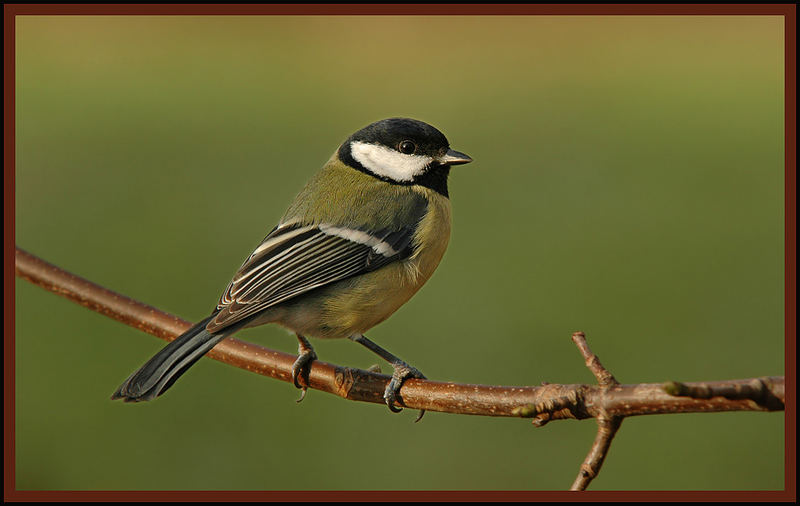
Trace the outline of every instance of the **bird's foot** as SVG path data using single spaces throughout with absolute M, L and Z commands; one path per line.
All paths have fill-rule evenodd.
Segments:
M 410 378 L 421 379 L 427 378 L 418 370 L 402 361 L 392 363 L 394 370 L 391 379 L 384 392 L 384 399 L 389 409 L 393 412 L 397 413 L 402 411 L 402 407 L 398 407 L 398 402 L 403 403 L 400 393 L 400 389 L 405 381 Z M 423 417 L 425 410 L 421 410 L 415 421 L 416 423 Z
M 370 340 L 362 334 L 356 334 L 349 337 L 352 341 L 359 343 L 391 364 L 393 368 L 393 372 L 392 377 L 384 392 L 384 400 L 391 411 L 396 413 L 402 411 L 402 407 L 398 407 L 398 403 L 403 404 L 402 398 L 400 395 L 400 390 L 404 382 L 409 378 L 422 379 L 427 379 L 421 372 Z M 424 414 L 426 410 L 421 410 L 414 422 L 418 422 Z
M 296 402 L 301 402 L 305 397 L 309 384 L 309 375 L 312 362 L 318 358 L 309 341 L 302 336 L 298 334 L 297 337 L 299 341 L 298 352 L 298 357 L 292 365 L 292 380 L 295 387 L 302 390 L 301 396 Z M 302 385 L 300 381 L 302 378 Z

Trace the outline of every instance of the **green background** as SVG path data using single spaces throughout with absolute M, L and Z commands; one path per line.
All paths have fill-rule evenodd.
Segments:
M 413 300 L 367 335 L 436 380 L 506 385 L 593 382 L 569 336 L 582 329 L 606 366 L 624 383 L 730 379 L 783 374 L 783 25 L 781 17 L 465 17 L 132 17 L 17 17 L 16 243 L 36 255 L 122 293 L 194 321 L 206 315 L 244 257 L 274 225 L 293 196 L 349 134 L 374 120 L 402 115 L 430 122 L 476 162 L 453 169 L 450 186 L 454 223 L 450 248 L 436 274 Z M 536 430 L 525 420 L 429 413 L 421 424 L 412 424 L 416 411 L 393 415 L 383 406 L 350 402 L 313 390 L 300 405 L 294 387 L 205 359 L 155 403 L 129 405 L 108 400 L 116 386 L 162 346 L 163 342 L 18 280 L 16 284 L 16 484 L 19 489 L 567 489 L 595 436 L 594 420 L 557 422 Z M 591 489 L 782 489 L 784 481 L 784 413 L 727 413 L 628 418 Z M 379 359 L 349 341 L 313 341 L 322 360 L 365 369 Z M 280 327 L 268 326 L 242 332 L 239 337 L 293 353 L 297 342 Z

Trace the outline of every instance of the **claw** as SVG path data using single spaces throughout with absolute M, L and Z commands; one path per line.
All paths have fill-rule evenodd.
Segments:
M 384 392 L 384 399 L 391 412 L 398 413 L 404 408 L 397 406 L 398 402 L 403 403 L 400 393 L 400 389 L 405 381 L 410 378 L 421 379 L 427 379 L 419 370 L 401 361 L 392 364 L 394 369 L 392 377 Z M 422 409 L 415 422 L 419 421 L 426 411 Z
M 402 407 L 396 406 L 403 403 L 402 399 L 400 395 L 400 390 L 405 380 L 409 378 L 427 379 L 418 369 L 412 367 L 397 357 L 368 339 L 362 334 L 354 334 L 348 338 L 362 345 L 388 362 L 392 365 L 393 369 L 392 379 L 387 386 L 384 393 L 384 399 L 389 409 L 395 413 L 402 411 Z M 426 410 L 421 410 L 415 422 L 419 422 Z
M 303 336 L 297 336 L 300 343 L 298 349 L 298 357 L 292 365 L 292 381 L 295 387 L 302 390 L 301 396 L 296 402 L 301 402 L 305 397 L 308 388 L 311 363 L 318 358 L 310 344 Z M 303 384 L 300 383 L 300 377 L 303 380 Z

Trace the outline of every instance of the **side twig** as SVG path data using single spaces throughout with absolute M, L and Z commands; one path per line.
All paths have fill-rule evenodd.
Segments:
M 590 451 L 582 464 L 578 475 L 570 490 L 585 490 L 590 482 L 597 476 L 610 447 L 611 442 L 621 425 L 623 417 L 618 415 L 610 415 L 602 408 L 597 416 L 598 431 Z M 590 350 L 584 332 L 577 332 L 573 334 L 572 339 L 582 354 L 586 365 L 595 376 L 599 384 L 606 392 L 619 384 L 615 377 L 602 365 L 598 357 Z
M 620 384 L 589 349 L 583 332 L 572 335 L 588 367 L 598 380 L 598 385 L 572 384 L 544 384 L 540 386 L 488 386 L 410 379 L 403 386 L 403 404 L 409 408 L 460 414 L 532 418 L 535 425 L 543 427 L 549 420 L 598 418 L 598 434 L 573 486 L 574 490 L 583 490 L 598 472 L 623 417 L 656 414 L 733 411 L 772 411 L 784 409 L 785 381 L 783 376 L 724 381 L 658 384 Z M 172 340 L 190 327 L 191 323 L 98 285 L 61 269 L 17 247 L 15 265 L 17 276 L 90 309 L 166 340 Z M 346 399 L 383 404 L 383 392 L 391 377 L 370 371 L 345 367 L 314 361 L 309 376 L 309 388 L 328 392 Z M 291 369 L 296 356 L 228 337 L 208 353 L 209 357 L 243 369 L 291 383 Z

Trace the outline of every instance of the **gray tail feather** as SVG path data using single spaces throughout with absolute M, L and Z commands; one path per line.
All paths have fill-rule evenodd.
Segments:
M 229 334 L 229 332 L 213 334 L 205 330 L 207 323 L 216 315 L 212 315 L 199 322 L 180 336 L 168 344 L 136 371 L 114 392 L 111 399 L 122 399 L 127 402 L 149 401 L 162 394 L 187 370 L 198 360 Z

